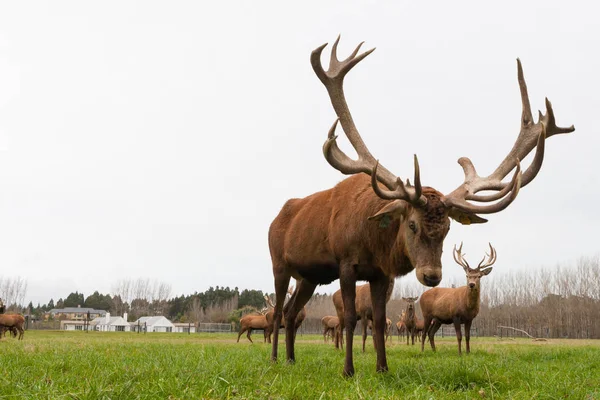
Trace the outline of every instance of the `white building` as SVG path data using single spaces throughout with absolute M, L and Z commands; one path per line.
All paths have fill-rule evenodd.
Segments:
M 196 328 L 194 323 L 173 323 L 174 327 L 172 332 L 185 333 L 194 333 L 196 332 Z
M 148 332 L 175 332 L 174 328 L 175 328 L 174 324 L 165 317 L 163 316 L 146 316 L 140 318 L 136 321 L 131 324 L 133 331 Z
M 127 332 L 131 330 L 131 325 L 127 321 L 127 313 L 124 313 L 123 317 L 118 316 L 114 317 L 111 317 L 108 311 L 105 316 L 96 318 L 90 322 L 90 329 L 97 331 L 121 331 Z

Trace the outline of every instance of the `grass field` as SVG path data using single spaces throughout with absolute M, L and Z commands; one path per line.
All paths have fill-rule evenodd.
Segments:
M 89 399 L 196 399 L 436 399 L 565 399 L 600 399 L 600 341 L 552 340 L 548 342 L 533 342 L 525 339 L 500 341 L 492 338 L 472 338 L 473 353 L 458 357 L 455 338 L 440 339 L 438 353 L 429 350 L 422 354 L 419 347 L 396 343 L 396 337 L 388 349 L 389 374 L 375 373 L 375 353 L 370 340 L 365 354 L 359 351 L 359 340 L 355 342 L 355 377 L 348 379 L 342 377 L 343 353 L 323 343 L 321 336 L 298 336 L 295 366 L 282 362 L 285 348 L 281 343 L 280 363 L 274 364 L 269 361 L 270 345 L 256 342 L 263 340 L 260 333 L 254 335 L 255 344 L 250 344 L 244 337 L 235 344 L 236 334 L 154 334 L 42 331 L 27 331 L 24 342 L 6 338 L 0 341 L 2 366 L 0 390 L 0 398 Z

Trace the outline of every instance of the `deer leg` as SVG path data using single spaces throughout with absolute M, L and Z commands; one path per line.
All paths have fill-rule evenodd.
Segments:
M 461 327 L 460 320 L 456 319 L 453 320 L 458 344 L 459 355 L 463 354 L 462 353 L 461 347 L 462 337 Z
M 283 311 L 283 306 L 288 287 L 289 286 L 290 276 L 281 271 L 283 268 L 277 269 L 274 266 L 273 270 L 275 278 L 275 304 L 273 318 L 273 335 L 271 360 L 275 362 L 277 361 L 279 328 L 282 319 Z
M 365 345 L 367 337 L 367 328 L 368 322 L 367 318 L 363 316 L 362 318 L 361 316 L 362 335 L 362 348 L 363 354 L 365 351 Z
M 246 330 L 243 326 L 242 328 L 241 326 L 240 331 L 238 334 L 237 343 L 239 343 L 239 340 L 241 336 L 245 331 Z
M 247 337 L 252 344 L 253 342 L 251 338 L 252 328 L 249 328 L 247 332 Z
M 284 308 L 285 327 L 286 335 L 286 347 L 287 361 L 292 364 L 295 360 L 294 348 L 295 336 L 297 330 L 296 323 L 296 319 L 298 314 L 308 301 L 314 292 L 316 285 L 304 280 L 297 281 L 296 288 L 290 299 Z
M 344 308 L 344 314 L 343 321 L 339 322 L 346 324 L 341 329 L 346 329 L 346 353 L 344 369 L 344 375 L 350 377 L 354 375 L 353 356 L 352 352 L 354 331 L 356 326 L 357 320 L 355 304 L 356 294 L 356 278 L 354 270 L 354 266 L 350 263 L 344 263 L 340 269 L 340 286 Z
M 386 326 L 386 304 L 388 288 L 393 282 L 384 276 L 374 281 L 370 282 L 371 300 L 373 308 L 373 329 L 372 331 L 374 338 L 377 355 L 377 372 L 387 372 L 388 368 L 386 356 L 384 337 L 384 330 Z
M 430 326 L 429 335 L 428 335 L 430 342 L 433 351 L 436 351 L 435 344 L 435 335 L 441 326 L 442 325 L 440 321 L 436 319 L 434 319 L 432 325 Z
M 472 321 L 468 321 L 464 323 L 465 327 L 465 333 L 466 351 L 468 353 L 470 353 L 470 332 Z

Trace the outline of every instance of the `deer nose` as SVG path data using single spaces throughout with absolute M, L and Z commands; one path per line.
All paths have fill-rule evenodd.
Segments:
M 475 284 L 473 283 L 469 283 L 469 287 L 472 288 L 476 287 L 475 286 Z
M 423 278 L 427 286 L 434 287 L 438 285 L 440 283 L 441 279 L 440 277 L 436 276 L 432 276 L 424 275 Z

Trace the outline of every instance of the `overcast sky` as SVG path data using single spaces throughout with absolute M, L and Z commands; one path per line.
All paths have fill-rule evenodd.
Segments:
M 510 149 L 518 133 L 521 109 L 515 59 L 522 60 L 533 110 L 543 109 L 545 95 L 552 101 L 559 126 L 576 125 L 575 133 L 549 138 L 542 171 L 507 210 L 489 217 L 488 224 L 467 226 L 453 223 L 444 248 L 444 279 L 464 279 L 462 271 L 451 259 L 451 246 L 463 240 L 467 260 L 479 261 L 490 240 L 499 253 L 494 273 L 571 264 L 580 257 L 598 254 L 599 155 L 598 118 L 600 106 L 600 11 L 591 1 L 543 1 L 485 2 L 330 2 L 233 1 L 1 2 L 0 13 L 0 276 L 26 278 L 29 284 L 27 299 L 44 303 L 77 290 L 88 296 L 94 290 L 108 292 L 119 279 L 147 278 L 172 284 L 173 294 L 189 294 L 215 285 L 274 291 L 267 237 L 268 227 L 286 200 L 329 188 L 344 178 L 323 159 L 321 148 L 335 115 L 325 90 L 309 64 L 310 51 L 342 34 L 339 55 L 344 58 L 360 40 L 378 49 L 349 73 L 345 85 L 350 108 L 364 140 L 377 158 L 398 176 L 412 176 L 412 153 L 419 156 L 423 184 L 448 193 L 463 181 L 463 171 L 455 161 L 463 155 L 471 158 L 482 176 L 491 173 Z M 316 290 L 330 292 L 340 287 L 337 281 Z M 340 147 L 350 149 L 340 130 Z M 399 282 L 416 280 L 413 273 Z

